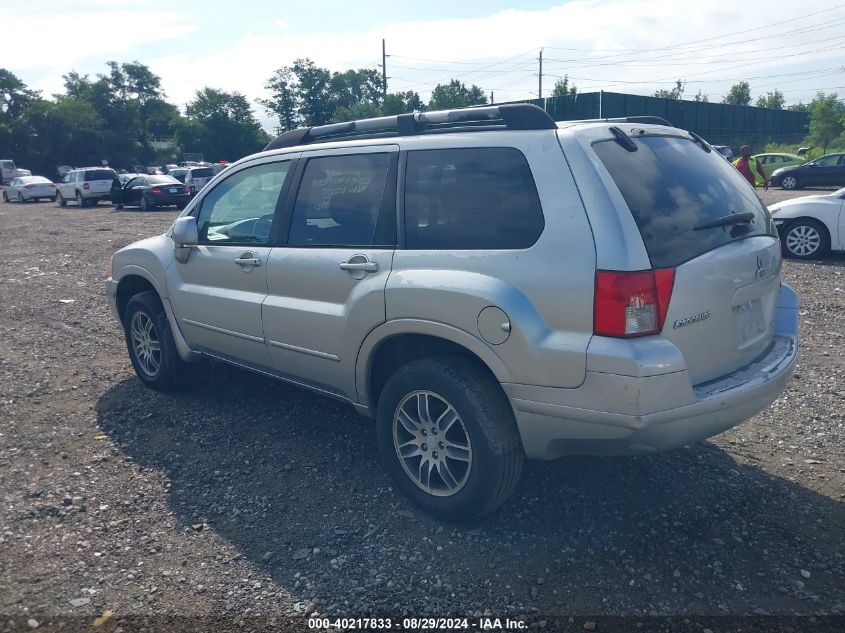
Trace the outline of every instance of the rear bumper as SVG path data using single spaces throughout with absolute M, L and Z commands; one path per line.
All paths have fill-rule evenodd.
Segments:
M 503 385 L 513 405 L 526 454 L 531 459 L 553 459 L 568 454 L 632 454 L 664 451 L 707 438 L 739 424 L 765 408 L 781 394 L 790 380 L 798 354 L 798 299 L 788 286 L 782 285 L 775 320 L 775 337 L 766 352 L 750 364 L 718 379 L 692 386 L 681 353 L 665 339 L 630 341 L 596 337 L 589 347 L 605 359 L 611 352 L 627 358 L 635 369 L 627 375 L 588 370 L 584 383 L 574 390 L 511 384 Z

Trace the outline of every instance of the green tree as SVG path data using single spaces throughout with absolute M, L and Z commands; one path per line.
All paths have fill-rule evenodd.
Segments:
M 207 87 L 197 91 L 194 99 L 186 105 L 187 120 L 178 121 L 176 128 L 176 137 L 179 144 L 185 151 L 202 152 L 206 159 L 216 161 L 222 159 L 232 161 L 260 150 L 269 140 L 256 118 L 246 97 L 238 92 L 228 92 Z
M 701 89 L 699 89 L 699 90 L 693 98 L 694 101 L 699 102 L 709 102 L 709 99 L 708 95 L 703 93 Z
M 845 103 L 839 100 L 836 93 L 826 94 L 820 91 L 809 105 L 810 118 L 809 129 L 809 139 L 812 143 L 822 146 L 825 153 L 832 142 L 845 132 Z
M 662 89 L 655 91 L 653 96 L 655 97 L 676 100 L 681 100 L 685 90 L 685 82 L 679 78 L 672 89 Z
M 750 84 L 744 80 L 731 87 L 727 95 L 723 99 L 722 103 L 728 104 L 745 106 L 751 104 Z
M 413 91 L 405 91 L 407 92 L 389 93 L 385 98 L 382 107 L 382 114 L 387 115 L 396 115 L 406 113 L 425 111 L 425 107 L 418 93 Z
M 569 83 L 568 75 L 566 75 L 561 79 L 557 79 L 554 85 L 551 96 L 554 98 L 561 97 L 575 97 L 577 93 L 577 87 L 573 84 Z
M 475 105 L 487 104 L 487 96 L 481 88 L 473 84 L 470 88 L 467 88 L 464 83 L 453 79 L 447 84 L 438 84 L 432 92 L 428 108 L 432 110 L 460 108 Z
M 278 118 L 279 124 L 277 128 L 278 133 L 294 129 L 299 126 L 300 116 L 298 111 L 300 98 L 297 86 L 294 79 L 293 70 L 289 67 L 283 67 L 276 70 L 264 87 L 272 93 L 269 98 L 257 100 L 269 114 L 273 114 Z
M 755 104 L 758 107 L 776 109 L 783 109 L 785 104 L 784 94 L 776 89 L 774 91 L 768 92 L 764 95 L 759 95 Z
M 331 98 L 331 76 L 328 70 L 317 66 L 309 59 L 296 59 L 291 70 L 297 79 L 299 100 L 299 112 L 304 124 L 308 126 L 313 126 L 326 124 L 331 120 L 334 108 Z

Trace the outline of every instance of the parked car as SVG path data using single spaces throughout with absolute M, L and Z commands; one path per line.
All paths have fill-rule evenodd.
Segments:
M 178 167 L 168 172 L 168 175 L 178 180 L 183 183 L 184 183 L 189 170 L 188 168 Z
M 114 179 L 110 194 L 113 205 L 116 209 L 121 209 L 125 206 L 138 206 L 143 210 L 151 209 L 168 206 L 184 207 L 191 199 L 186 186 L 174 178 L 164 175 L 137 175 L 124 183 L 118 178 Z
M 754 158 L 758 159 L 767 177 L 770 178 L 775 170 L 782 168 L 795 166 L 804 164 L 807 160 L 795 154 L 781 153 L 764 153 L 762 154 L 757 154 Z M 758 186 L 763 184 L 762 178 L 755 172 L 756 183 Z
M 170 175 L 170 174 L 173 170 L 178 168 L 178 165 L 174 164 L 167 164 L 162 166 L 162 170 L 165 174 Z
M 713 150 L 714 149 L 729 162 L 733 162 L 733 155 L 732 150 L 730 146 L 722 145 L 712 145 Z
M 203 166 L 199 167 L 190 167 L 187 171 L 184 182 L 187 185 L 192 196 L 202 189 L 213 177 L 215 174 L 211 166 Z
M 55 186 L 49 179 L 39 176 L 23 176 L 11 180 L 7 189 L 3 190 L 3 199 L 7 202 L 14 200 L 22 202 L 36 201 L 43 198 L 52 200 L 56 200 L 56 191 Z
M 0 185 L 7 183 L 15 178 L 25 176 L 31 176 L 31 170 L 17 168 L 13 160 L 8 159 L 0 160 Z
M 813 186 L 845 186 L 845 154 L 835 154 L 829 154 L 807 162 L 799 166 L 779 168 L 771 174 L 770 185 L 781 187 L 788 190 Z
M 780 233 L 784 251 L 787 255 L 799 259 L 815 259 L 823 257 L 831 250 L 840 251 L 845 250 L 845 187 L 830 194 L 806 196 L 778 202 L 770 206 L 769 210 Z
M 100 200 L 109 200 L 111 185 L 117 174 L 113 169 L 101 167 L 87 167 L 72 170 L 56 185 L 57 191 L 57 204 L 62 207 L 66 206 L 68 201 L 75 200 L 79 207 L 96 205 Z
M 610 454 L 651 453 L 692 443 L 731 428 L 767 406 L 785 390 L 798 354 L 797 296 L 782 281 L 780 242 L 770 214 L 737 171 L 696 135 L 638 118 L 556 124 L 544 110 L 525 103 L 440 112 L 427 112 L 346 123 L 340 140 L 336 124 L 286 132 L 260 153 L 238 161 L 196 196 L 167 232 L 115 252 L 106 286 L 112 309 L 123 326 L 130 359 L 141 382 L 154 389 L 173 388 L 195 360 L 211 356 L 345 401 L 374 419 L 380 452 L 397 488 L 427 512 L 448 519 L 465 519 L 493 510 L 515 489 L 525 458 L 548 460 L 575 453 Z M 435 134 L 424 133 L 443 122 L 452 126 Z

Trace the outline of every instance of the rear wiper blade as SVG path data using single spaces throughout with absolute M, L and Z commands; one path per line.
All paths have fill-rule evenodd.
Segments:
M 733 213 L 704 224 L 694 227 L 694 231 L 702 230 L 721 227 L 742 224 L 752 223 L 755 218 L 755 214 L 752 212 L 745 212 L 737 214 Z
M 629 152 L 633 152 L 638 151 L 638 147 L 627 134 L 616 126 L 612 126 L 608 129 L 613 135 L 616 142 L 626 150 Z

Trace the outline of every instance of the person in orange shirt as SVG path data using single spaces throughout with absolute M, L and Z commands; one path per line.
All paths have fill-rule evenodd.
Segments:
M 752 171 L 750 163 L 752 159 L 749 148 L 746 144 L 740 148 L 740 158 L 733 162 L 733 166 L 739 171 L 752 186 L 755 186 L 755 176 Z M 769 181 L 758 159 L 753 158 L 756 170 L 763 180 L 764 191 L 768 189 Z

